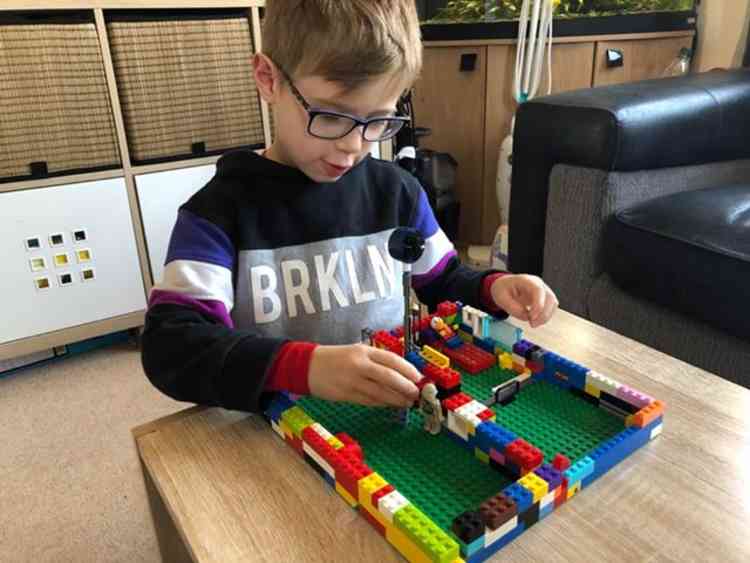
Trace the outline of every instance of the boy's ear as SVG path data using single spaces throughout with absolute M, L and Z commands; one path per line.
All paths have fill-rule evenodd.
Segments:
M 254 78 L 257 89 L 263 99 L 270 104 L 275 104 L 278 100 L 281 85 L 280 74 L 271 60 L 267 56 L 262 53 L 256 53 L 253 57 L 252 61 Z

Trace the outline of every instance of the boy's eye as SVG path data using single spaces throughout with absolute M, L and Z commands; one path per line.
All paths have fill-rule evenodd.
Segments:
M 319 114 L 316 119 L 320 120 L 323 124 L 338 124 L 350 120 L 338 116 L 326 114 Z

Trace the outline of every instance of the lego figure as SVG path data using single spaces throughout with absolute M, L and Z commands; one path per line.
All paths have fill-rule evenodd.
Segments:
M 445 341 L 450 340 L 455 334 L 453 330 L 446 324 L 442 318 L 436 316 L 431 319 L 430 324 L 432 329 L 436 331 Z
M 437 397 L 437 388 L 434 383 L 427 383 L 422 389 L 420 399 L 420 409 L 424 416 L 424 430 L 432 434 L 436 435 L 440 433 L 443 419 L 442 407 Z

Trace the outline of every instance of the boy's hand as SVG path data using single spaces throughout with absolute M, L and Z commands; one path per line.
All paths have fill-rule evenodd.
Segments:
M 416 383 L 423 377 L 412 364 L 392 352 L 360 344 L 340 346 L 318 346 L 313 352 L 309 368 L 308 383 L 311 394 L 320 398 L 335 401 L 345 401 L 371 406 L 409 407 L 418 399 L 419 393 Z
M 528 322 L 532 328 L 545 324 L 552 316 L 558 307 L 559 303 L 554 293 L 545 283 L 542 279 L 536 276 L 522 274 L 520 275 L 505 275 L 495 280 L 491 287 L 491 295 L 496 304 L 515 318 Z

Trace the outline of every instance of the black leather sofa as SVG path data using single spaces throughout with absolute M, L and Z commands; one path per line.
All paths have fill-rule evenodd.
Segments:
M 722 71 L 577 91 L 535 99 L 520 106 L 516 119 L 510 212 L 509 265 L 512 271 L 540 274 L 556 290 L 563 308 L 744 386 L 750 386 L 750 70 Z

